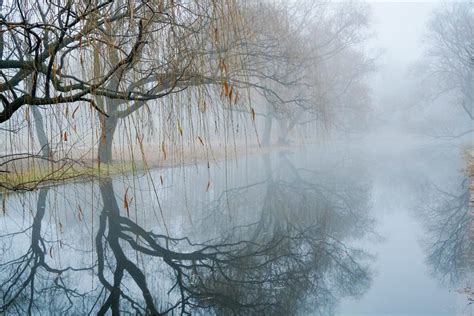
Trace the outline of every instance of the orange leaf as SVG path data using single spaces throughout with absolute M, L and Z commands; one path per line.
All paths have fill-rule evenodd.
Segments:
M 129 216 L 129 208 L 128 193 L 129 188 L 127 188 L 125 192 L 124 199 L 124 207 L 126 210 L 128 218 Z
M 225 81 L 223 85 L 224 85 L 224 94 L 225 96 L 229 96 L 229 85 L 227 81 Z

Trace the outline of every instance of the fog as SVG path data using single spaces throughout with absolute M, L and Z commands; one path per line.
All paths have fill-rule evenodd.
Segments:
M 446 96 L 433 100 L 428 101 L 422 97 L 420 90 L 420 73 L 419 64 L 426 56 L 428 24 L 434 10 L 441 9 L 447 3 L 426 1 L 414 2 L 407 1 L 395 2 L 378 1 L 371 2 L 374 31 L 374 37 L 370 47 L 379 51 L 380 55 L 377 60 L 378 70 L 372 79 L 371 84 L 374 94 L 375 124 L 382 125 L 388 124 L 399 132 L 413 131 L 412 136 L 419 134 L 428 136 L 427 139 L 459 135 L 465 131 L 472 129 L 472 120 L 463 113 L 463 108 L 447 105 L 453 102 Z M 473 142 L 468 133 L 463 142 Z
M 474 167 L 474 1 L 442 2 L 229 0 L 74 1 L 69 2 L 0 0 L 0 285 L 0 314 L 10 315 L 436 315 L 474 315 L 474 212 L 472 198 Z

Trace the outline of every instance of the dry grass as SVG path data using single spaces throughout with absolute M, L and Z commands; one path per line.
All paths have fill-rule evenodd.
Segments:
M 131 151 L 122 151 L 118 148 L 114 148 L 115 159 L 114 163 L 110 164 L 99 163 L 95 160 L 90 152 L 82 153 L 75 158 L 63 158 L 54 161 L 35 156 L 18 157 L 9 161 L 0 161 L 0 190 L 5 192 L 12 191 L 31 191 L 47 185 L 56 185 L 71 181 L 92 179 L 106 176 L 146 171 L 156 168 L 168 168 L 185 165 L 205 163 L 212 163 L 225 159 L 237 159 L 237 157 L 274 151 L 280 147 L 240 146 L 222 146 L 218 145 L 211 147 L 204 146 L 188 148 L 181 148 L 177 147 L 163 148 L 157 145 L 147 145 L 145 150 Z

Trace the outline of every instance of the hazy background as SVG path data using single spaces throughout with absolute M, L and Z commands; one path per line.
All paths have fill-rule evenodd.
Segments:
M 378 68 L 373 77 L 371 84 L 373 91 L 374 127 L 390 127 L 404 132 L 408 131 L 418 136 L 426 136 L 431 139 L 436 138 L 441 135 L 446 136 L 456 134 L 472 127 L 472 123 L 458 105 L 450 105 L 448 97 L 442 97 L 432 102 L 423 99 L 420 95 L 419 71 L 417 69 L 417 63 L 423 58 L 425 46 L 424 38 L 427 31 L 427 25 L 433 11 L 444 4 L 440 2 L 421 1 L 417 2 L 407 1 L 369 1 L 372 11 L 372 19 L 374 34 L 371 44 L 371 49 L 377 52 L 378 57 L 377 62 Z M 463 141 L 470 141 L 468 135 Z

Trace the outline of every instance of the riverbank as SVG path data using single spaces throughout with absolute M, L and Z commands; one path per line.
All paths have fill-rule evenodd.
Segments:
M 294 144 L 290 146 L 268 146 L 264 147 L 256 145 L 246 146 L 241 144 L 231 145 L 218 144 L 211 146 L 191 146 L 187 147 L 169 146 L 161 146 L 157 144 L 149 144 L 138 150 L 133 151 L 114 148 L 114 156 L 118 157 L 111 163 L 102 163 L 94 159 L 94 151 L 78 152 L 73 155 L 64 155 L 59 158 L 45 158 L 38 155 L 28 154 L 14 154 L 0 157 L 0 192 L 23 191 L 32 191 L 44 186 L 64 184 L 66 182 L 88 180 L 108 176 L 123 174 L 145 172 L 152 169 L 161 168 L 170 168 L 187 165 L 208 163 L 209 165 L 221 160 L 238 158 L 244 156 L 267 153 L 287 148 L 298 147 L 303 144 Z

